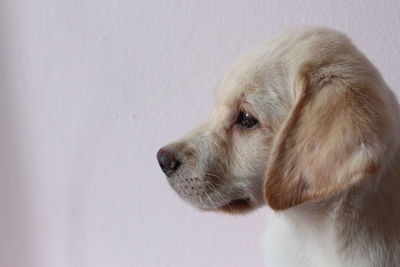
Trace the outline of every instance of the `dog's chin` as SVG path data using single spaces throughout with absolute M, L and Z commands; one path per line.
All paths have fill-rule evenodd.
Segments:
M 255 209 L 255 208 L 250 199 L 251 198 L 238 198 L 218 207 L 208 208 L 201 207 L 200 209 L 203 210 L 208 211 L 223 212 L 233 214 L 237 214 L 246 213 L 250 212 Z

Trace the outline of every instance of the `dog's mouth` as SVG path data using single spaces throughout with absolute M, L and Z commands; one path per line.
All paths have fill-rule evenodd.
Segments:
M 220 210 L 227 212 L 231 212 L 232 213 L 248 211 L 252 209 L 250 198 L 238 198 L 240 199 L 235 199 L 226 204 L 221 207 L 220 206 Z
M 214 186 L 212 187 L 207 187 L 208 183 L 202 184 L 197 177 L 193 178 L 185 178 L 183 182 L 170 182 L 172 187 L 182 199 L 190 203 L 201 210 L 206 211 L 212 211 L 232 213 L 241 213 L 248 212 L 256 208 L 257 204 L 256 200 L 245 193 L 237 192 L 236 196 L 225 196 L 222 189 L 222 193 L 218 191 L 219 189 Z

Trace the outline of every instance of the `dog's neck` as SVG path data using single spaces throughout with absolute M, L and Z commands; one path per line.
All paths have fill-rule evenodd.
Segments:
M 400 151 L 398 147 L 381 172 L 352 187 L 345 191 L 325 199 L 304 204 L 285 211 L 284 214 L 301 229 L 321 236 L 322 243 L 334 243 L 336 252 L 347 258 L 364 257 L 371 262 L 375 262 L 379 265 L 383 256 L 395 265 L 396 261 L 400 262 L 397 258 L 400 250 L 400 180 Z M 364 247 L 359 244 L 366 244 Z

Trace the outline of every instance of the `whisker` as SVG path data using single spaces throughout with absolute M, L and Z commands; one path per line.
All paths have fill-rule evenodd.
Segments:
M 215 174 L 209 173 L 207 173 L 204 175 L 214 177 L 220 179 L 223 183 L 224 179 L 223 178 Z
M 198 200 L 200 201 L 202 207 L 204 207 L 205 206 L 203 201 L 202 198 L 198 195 L 196 195 Z
M 224 197 L 223 197 L 219 191 L 220 190 L 217 190 L 213 183 L 212 183 L 208 181 L 207 181 L 208 183 L 207 184 L 211 186 L 212 194 L 213 192 L 216 197 L 217 197 L 218 201 L 218 202 L 223 203 L 226 201 Z M 229 206 L 229 202 L 228 204 L 224 204 L 231 210 L 233 209 Z
M 214 202 L 209 194 L 202 188 L 199 189 L 206 195 L 206 196 L 209 200 L 211 205 L 214 206 L 215 206 L 215 202 Z

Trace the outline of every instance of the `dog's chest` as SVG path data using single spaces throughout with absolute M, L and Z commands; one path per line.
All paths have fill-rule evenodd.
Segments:
M 333 229 L 326 225 L 323 226 L 312 220 L 300 222 L 294 218 L 289 216 L 285 216 L 281 214 L 271 214 L 264 239 L 264 246 L 265 266 L 271 267 L 286 266 L 305 266 L 309 267 L 314 266 L 342 266 L 343 262 L 339 258 L 337 251 Z

